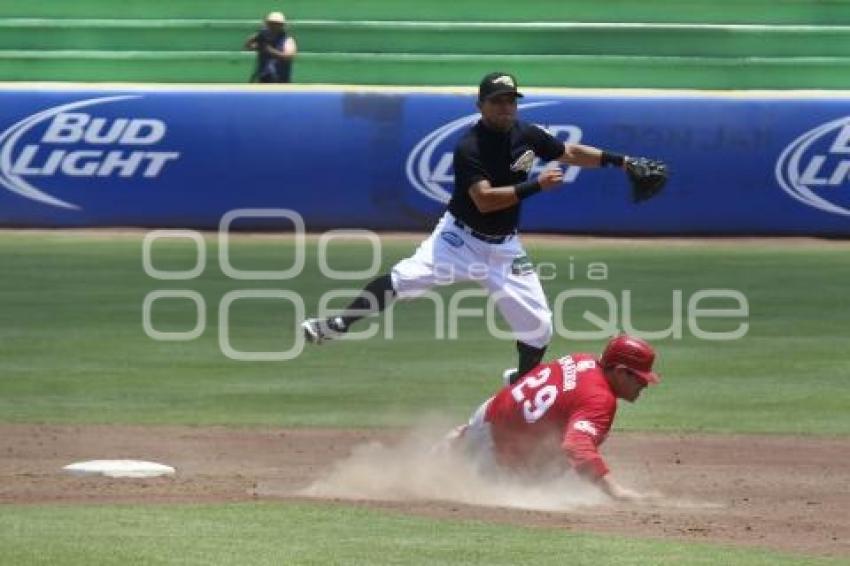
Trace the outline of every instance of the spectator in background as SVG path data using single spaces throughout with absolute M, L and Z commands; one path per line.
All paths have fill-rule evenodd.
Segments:
M 270 12 L 264 20 L 265 27 L 246 39 L 245 48 L 256 52 L 257 56 L 255 69 L 250 82 L 271 83 L 289 83 L 291 79 L 291 73 L 292 63 L 297 53 L 297 46 L 294 38 L 286 34 L 285 17 L 282 12 Z

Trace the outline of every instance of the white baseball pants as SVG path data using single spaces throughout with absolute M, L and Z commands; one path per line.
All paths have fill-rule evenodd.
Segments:
M 400 300 L 420 296 L 433 287 L 468 281 L 476 281 L 487 291 L 518 340 L 536 348 L 543 348 L 552 338 L 552 315 L 537 274 L 527 263 L 525 251 L 516 234 L 500 244 L 483 242 L 456 226 L 454 216 L 447 211 L 440 220 L 429 237 L 421 243 L 414 255 L 397 263 L 391 270 L 392 284 Z

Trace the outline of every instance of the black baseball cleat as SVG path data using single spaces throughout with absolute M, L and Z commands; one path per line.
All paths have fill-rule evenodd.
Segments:
M 301 328 L 303 329 L 305 338 L 308 342 L 319 345 L 327 341 L 335 339 L 344 334 L 345 330 L 341 320 L 338 317 L 334 319 L 314 318 L 308 319 L 301 323 Z

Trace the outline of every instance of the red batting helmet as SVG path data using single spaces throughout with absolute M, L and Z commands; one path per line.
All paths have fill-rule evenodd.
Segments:
M 655 357 L 655 353 L 651 345 L 642 339 L 624 334 L 611 338 L 606 346 L 600 360 L 603 368 L 620 366 L 625 368 L 649 384 L 659 383 L 660 377 L 651 370 Z

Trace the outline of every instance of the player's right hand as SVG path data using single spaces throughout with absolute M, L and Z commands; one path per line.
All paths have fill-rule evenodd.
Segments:
M 620 487 L 611 494 L 616 500 L 633 503 L 637 503 L 648 500 L 651 497 L 647 494 L 641 493 L 631 489 Z
M 537 180 L 543 190 L 545 191 L 564 183 L 564 172 L 559 166 L 544 170 L 538 177 Z
M 596 480 L 597 485 L 610 497 L 615 500 L 623 502 L 636 503 L 646 502 L 657 495 L 642 493 L 623 487 L 612 478 L 609 474 Z

